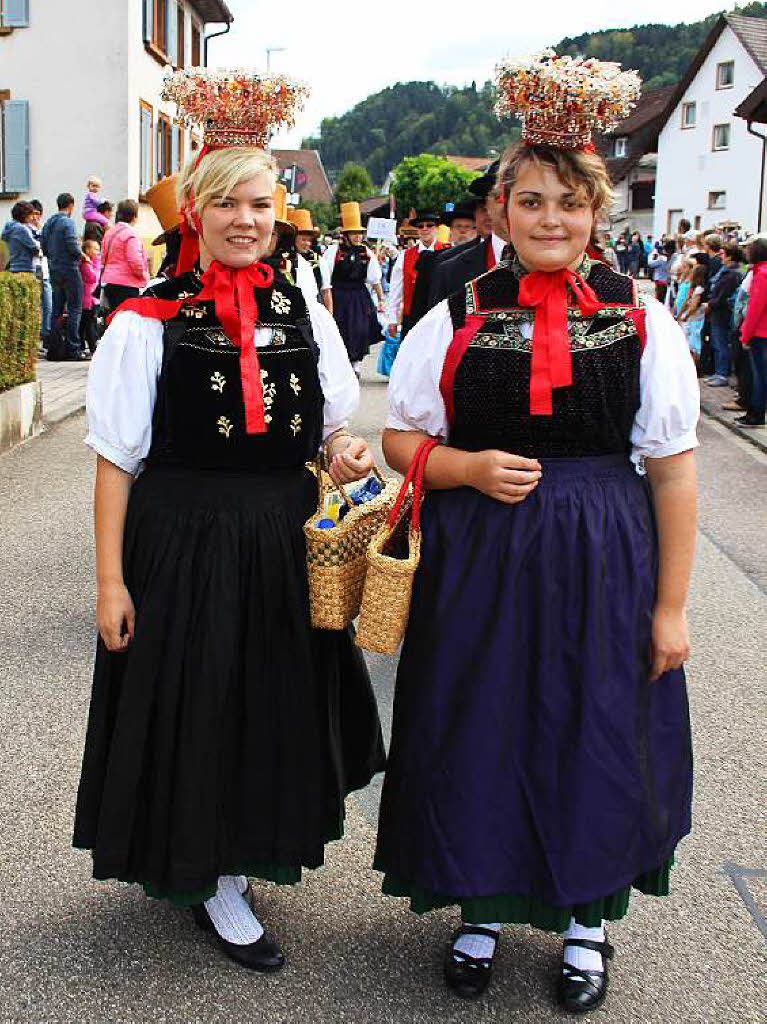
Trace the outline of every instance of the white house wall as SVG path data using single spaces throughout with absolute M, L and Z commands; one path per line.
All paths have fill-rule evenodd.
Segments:
M 733 115 L 734 108 L 764 79 L 762 74 L 729 25 L 722 33 L 659 136 L 653 233 L 656 237 L 666 231 L 668 210 L 677 210 L 692 223 L 700 216 L 700 228 L 704 230 L 724 220 L 737 221 L 745 228 L 755 229 L 757 223 L 761 153 L 761 143 L 747 132 L 746 121 Z M 716 64 L 730 60 L 735 62 L 734 86 L 727 89 L 716 90 Z M 727 151 L 712 152 L 713 125 L 723 123 L 730 124 L 730 147 Z M 697 103 L 697 125 L 690 129 L 681 129 L 682 104 L 691 100 Z M 726 207 L 712 211 L 707 206 L 710 191 L 726 191 Z

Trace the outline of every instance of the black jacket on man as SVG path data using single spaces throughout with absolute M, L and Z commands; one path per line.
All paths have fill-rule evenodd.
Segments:
M 429 294 L 428 309 L 432 308 L 445 298 L 458 291 L 471 280 L 485 273 L 487 269 L 487 247 L 492 245 L 492 236 L 485 239 L 476 239 L 454 250 L 453 257 L 440 262 L 433 272 Z

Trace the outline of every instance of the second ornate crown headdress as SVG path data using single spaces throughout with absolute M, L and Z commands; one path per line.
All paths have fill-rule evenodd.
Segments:
M 495 82 L 498 92 L 496 111 L 499 117 L 516 115 L 523 121 L 522 139 L 529 144 L 547 144 L 569 149 L 583 149 L 591 144 L 592 131 L 606 132 L 628 115 L 635 105 L 641 89 L 641 81 L 636 71 L 623 71 L 619 64 L 589 58 L 558 56 L 550 49 L 526 57 L 505 59 L 496 66 Z
M 196 125 L 202 126 L 207 149 L 239 145 L 266 146 L 272 132 L 293 127 L 296 115 L 308 96 L 308 87 L 281 75 L 263 75 L 243 69 L 209 71 L 203 68 L 193 68 L 166 75 L 161 98 L 177 103 L 177 121 L 189 126 Z

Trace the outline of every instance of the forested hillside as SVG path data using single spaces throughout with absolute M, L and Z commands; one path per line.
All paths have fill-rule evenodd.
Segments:
M 499 123 L 493 111 L 495 96 L 490 81 L 479 87 L 475 83 L 463 88 L 440 86 L 433 82 L 398 83 L 369 97 L 341 116 L 322 119 L 319 136 L 304 139 L 303 146 L 319 149 L 327 171 L 333 180 L 347 161 L 358 161 L 367 168 L 377 188 L 381 186 L 388 171 L 404 157 L 426 152 L 445 155 L 483 156 L 502 149 L 518 132 L 513 121 Z M 649 89 L 679 81 L 716 19 L 715 15 L 691 24 L 668 25 L 650 24 L 567 37 L 552 45 L 558 53 L 587 54 L 621 62 L 625 67 L 637 69 Z M 739 14 L 767 18 L 767 2 L 755 2 L 736 8 Z

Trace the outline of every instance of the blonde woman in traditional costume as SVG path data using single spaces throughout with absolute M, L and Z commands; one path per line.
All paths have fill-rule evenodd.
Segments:
M 409 897 L 414 912 L 457 904 L 463 923 L 446 950 L 445 981 L 463 997 L 477 996 L 488 986 L 501 923 L 524 923 L 564 934 L 563 960 L 557 970 L 559 1004 L 582 1013 L 601 1004 L 607 989 L 606 961 L 614 954 L 603 925 L 626 914 L 631 889 L 664 896 L 677 845 L 691 828 L 692 754 L 683 662 L 689 651 L 685 604 L 695 544 L 697 384 L 683 335 L 666 310 L 653 298 L 637 296 L 634 283 L 588 255 L 598 217 L 611 197 L 604 164 L 590 145 L 590 135 L 626 115 L 640 89 L 636 74 L 594 61 L 570 61 L 548 53 L 499 67 L 500 112 L 523 115 L 524 138 L 503 155 L 496 193 L 505 210 L 515 255 L 434 308 L 408 336 L 393 370 L 384 451 L 391 466 L 404 471 L 425 436 L 443 441 L 428 460 L 421 561 L 397 681 L 392 742 L 384 787 L 375 865 L 385 873 L 384 892 Z
M 358 401 L 358 384 L 331 316 L 261 262 L 274 229 L 275 162 L 262 148 L 270 129 L 288 121 L 299 91 L 287 80 L 237 73 L 177 72 L 164 91 L 187 118 L 206 125 L 206 148 L 182 176 L 183 241 L 177 276 L 120 308 L 101 342 L 88 379 L 88 443 L 98 455 L 95 498 L 98 646 L 74 837 L 75 846 L 92 851 L 94 878 L 142 883 L 148 894 L 191 907 L 198 926 L 216 935 L 225 954 L 249 969 L 275 972 L 286 962 L 280 949 L 264 932 L 247 875 L 288 884 L 300 880 L 302 868 L 322 865 L 325 842 L 341 836 L 346 793 L 365 785 L 383 765 L 381 733 L 368 674 L 349 633 L 311 630 L 302 525 L 316 507 L 316 483 L 305 465 L 325 443 L 337 482 L 364 477 L 372 462 L 366 444 L 345 430 Z

